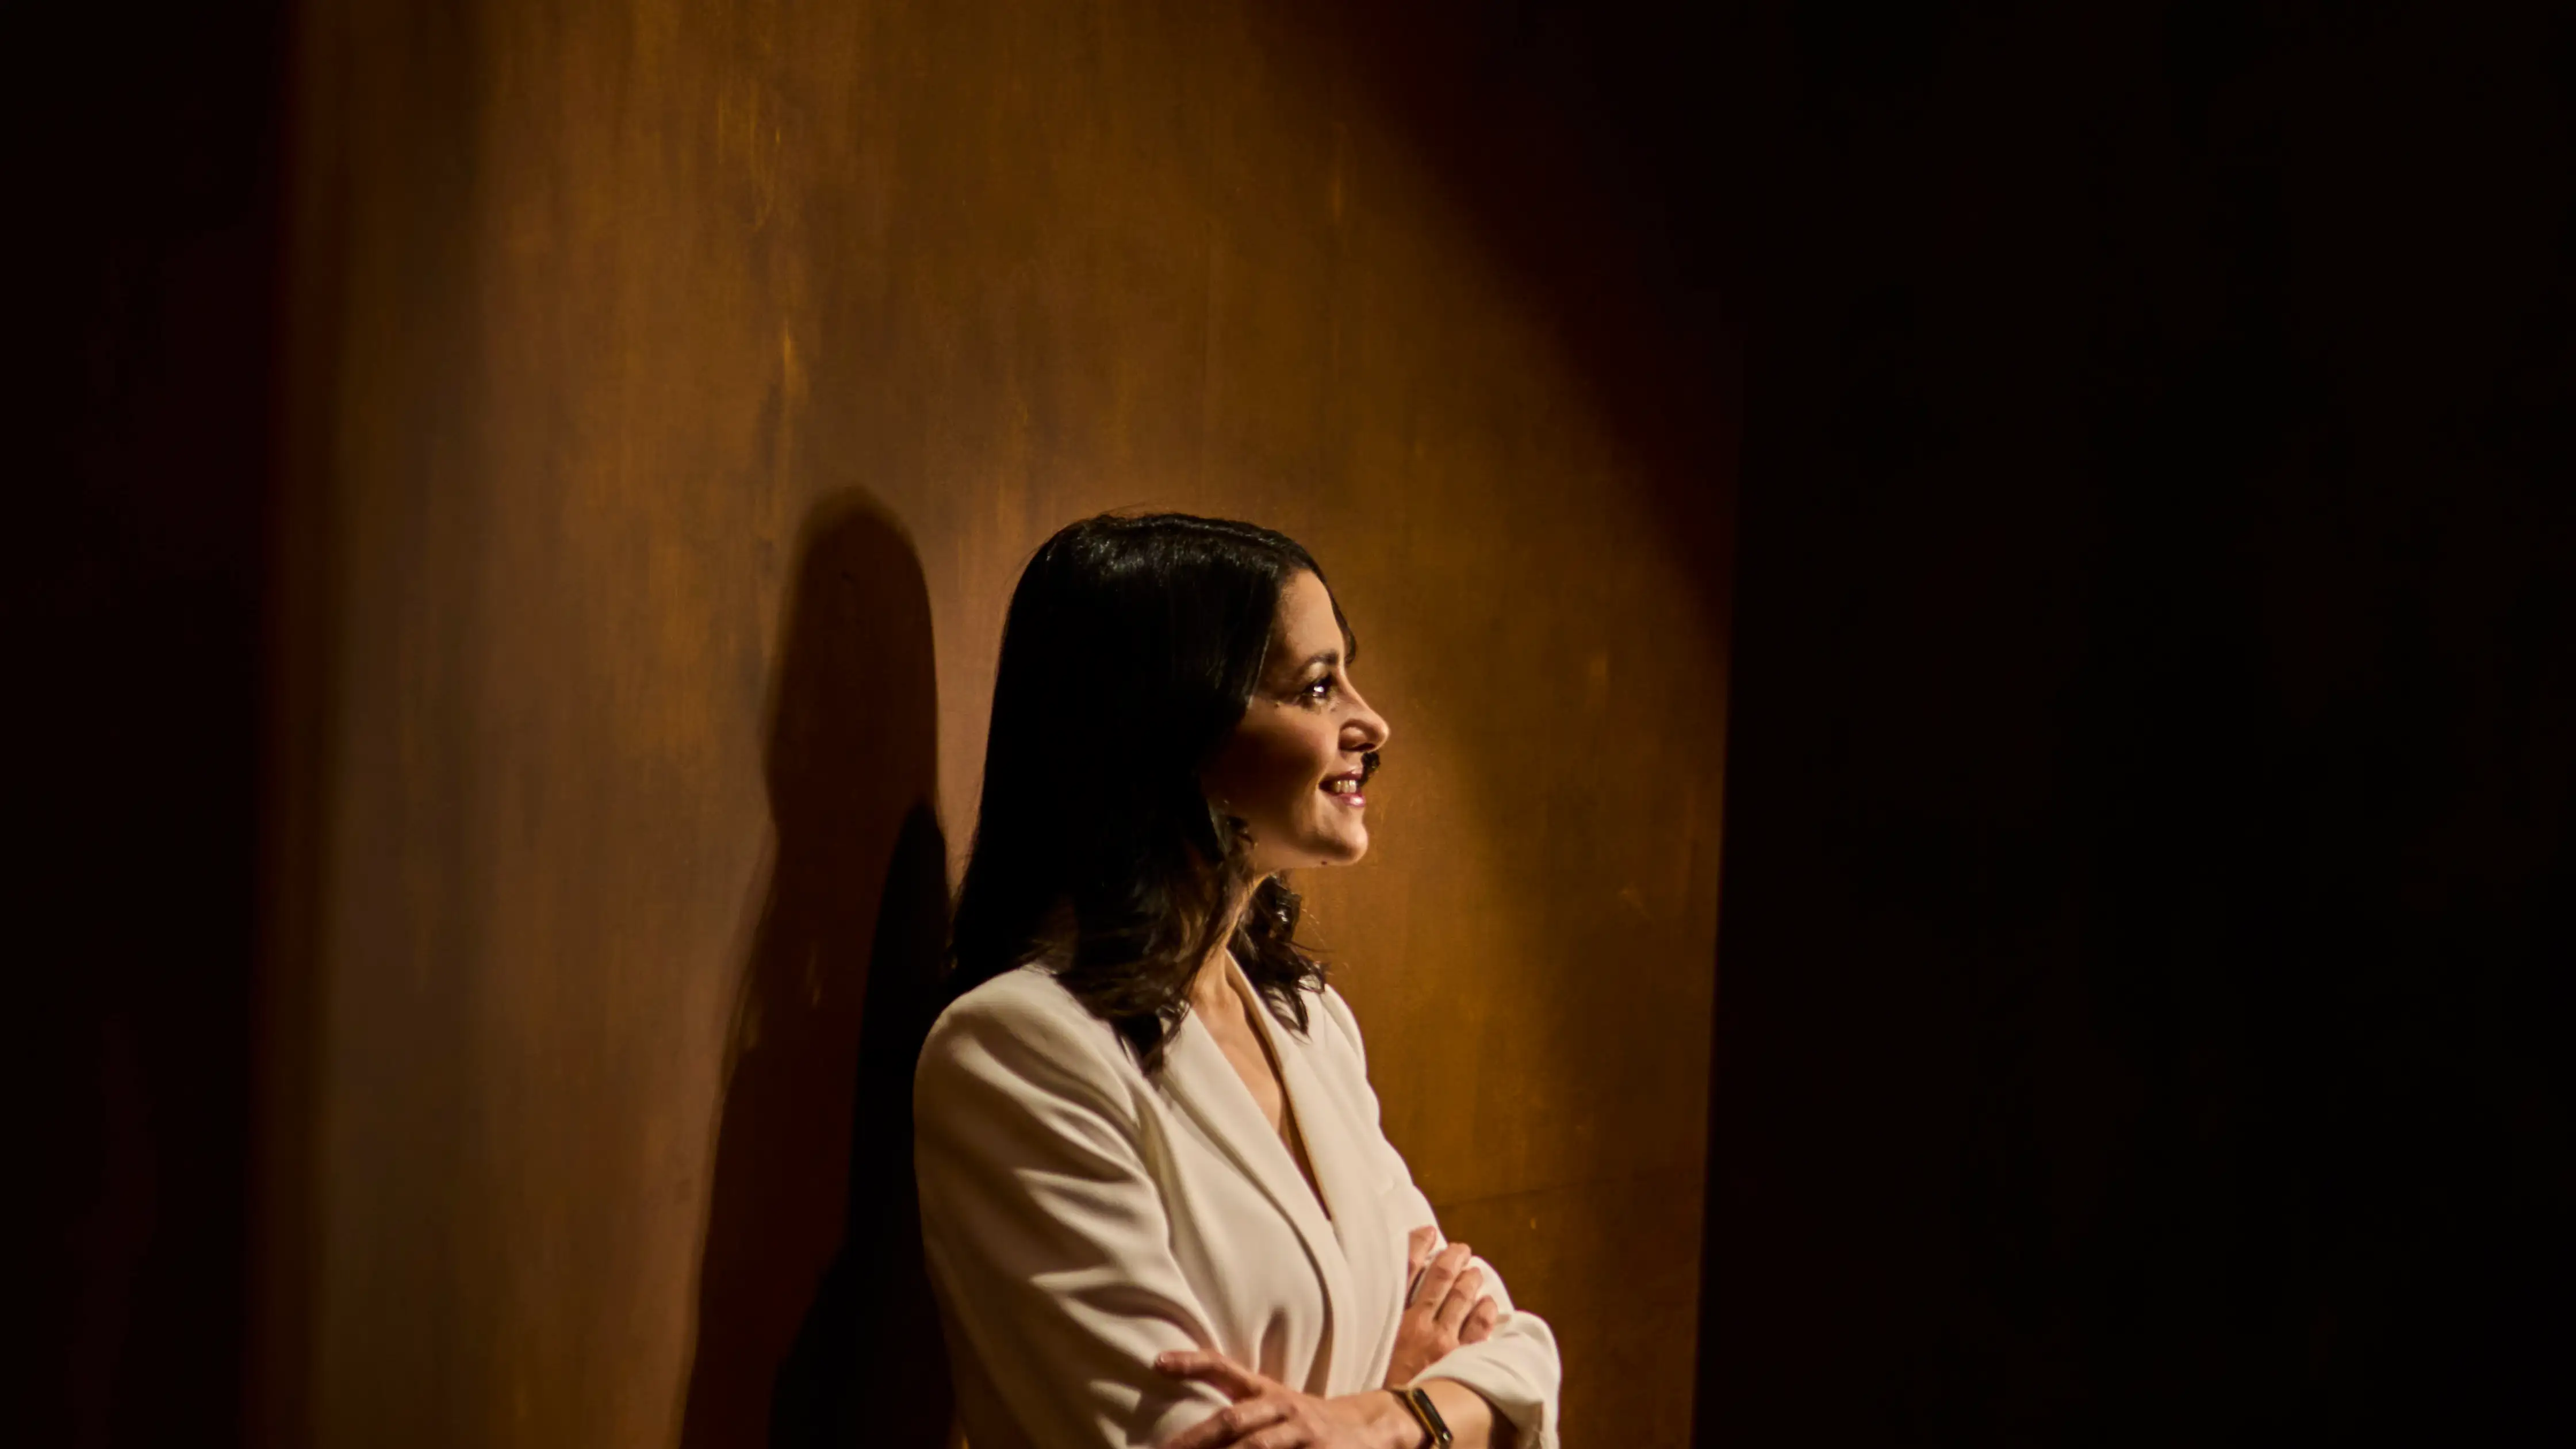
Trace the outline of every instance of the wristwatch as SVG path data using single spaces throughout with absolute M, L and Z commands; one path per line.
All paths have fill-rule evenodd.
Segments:
M 1421 1424 L 1426 1432 L 1428 1449 L 1451 1449 L 1455 1439 L 1426 1391 L 1415 1385 L 1391 1389 Z

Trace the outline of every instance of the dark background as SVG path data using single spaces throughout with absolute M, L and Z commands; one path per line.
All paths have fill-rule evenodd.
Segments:
M 1749 332 L 1700 1422 L 1714 1443 L 2569 1442 L 2571 1147 L 2569 1096 L 2571 581 L 2576 581 L 2575 13 L 2384 5 L 2200 4 L 1916 5 L 1884 17 L 1800 4 L 1756 9 L 1735 120 Z
M 1699 1418 L 1704 1441 L 1734 1443 L 2564 1442 L 2575 1186 L 2566 1053 L 2576 553 L 2576 23 L 2545 8 L 2206 4 L 1643 7 L 1463 5 L 1318 17 L 1368 52 L 1423 142 L 1621 388 L 1642 437 L 1700 438 L 1691 379 L 1742 376 L 1732 720 Z M 53 14 L 29 37 L 17 99 L 21 455 L 4 589 L 20 683 L 8 730 L 18 906 L 36 1009 L 11 1062 L 36 1119 L 23 1162 L 30 1443 L 219 1443 L 240 1416 L 260 846 L 280 220 L 280 8 L 231 3 L 158 16 Z M 1417 95 L 1408 56 L 1477 56 Z
M 276 397 L 282 5 L 229 0 L 191 8 L 53 6 L 13 18 L 5 115 L 9 161 L 9 506 L 0 569 L 11 697 L 0 731 L 9 827 L 10 990 L 33 1007 L 11 1022 L 5 1070 L 23 1122 L 7 1166 L 11 1270 L 7 1439 L 28 1445 L 239 1443 L 249 1256 L 265 633 Z

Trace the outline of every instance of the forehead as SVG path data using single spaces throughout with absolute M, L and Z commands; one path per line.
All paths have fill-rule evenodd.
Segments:
M 1316 653 L 1341 650 L 1343 640 L 1328 590 L 1315 574 L 1301 570 L 1290 577 L 1282 588 L 1278 611 L 1273 623 L 1273 663 L 1285 668 L 1299 668 Z

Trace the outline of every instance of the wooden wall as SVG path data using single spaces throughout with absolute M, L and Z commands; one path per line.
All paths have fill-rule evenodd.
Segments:
M 1003 606 L 1024 557 L 1064 521 L 1144 504 L 1261 520 L 1318 553 L 1365 643 L 1359 676 L 1394 727 L 1367 861 L 1301 884 L 1369 1036 L 1389 1131 L 1444 1214 L 1561 1331 L 1575 1443 L 1678 1443 L 1691 1416 L 1724 714 L 1726 386 L 1657 323 L 1631 225 L 1534 103 L 1489 72 L 1494 36 L 1272 7 L 1123 3 L 318 4 L 302 12 L 293 71 L 270 872 L 255 1435 L 330 1446 L 752 1444 L 846 1222 L 853 1074 L 869 965 L 963 856 Z M 1508 49 L 1545 74 L 1544 36 Z

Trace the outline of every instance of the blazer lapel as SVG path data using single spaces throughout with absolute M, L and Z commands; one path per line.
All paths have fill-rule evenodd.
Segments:
M 1330 1381 L 1336 1385 L 1349 1382 L 1349 1363 L 1363 1361 L 1374 1345 L 1352 1341 L 1374 1331 L 1354 1316 L 1353 1284 L 1340 1241 L 1289 1152 L 1205 1024 L 1192 1011 L 1167 1049 L 1165 1078 L 1173 1096 L 1288 1219 L 1306 1248 L 1325 1293 L 1331 1326 Z M 1355 1200 L 1347 1170 L 1339 1167 L 1328 1178 L 1318 1138 L 1339 1138 L 1345 1127 L 1323 1104 L 1321 1093 L 1291 1074 L 1302 1070 L 1291 1065 L 1293 1045 L 1285 1032 L 1271 1032 L 1266 1007 L 1256 1004 L 1255 1011 L 1281 1062 L 1284 1089 L 1303 1129 L 1326 1198 L 1338 1212 Z M 1237 969 L 1238 990 L 1249 992 Z
M 1386 1220 L 1384 1185 L 1372 1161 L 1368 1139 L 1377 1130 L 1358 1105 L 1333 1090 L 1336 1077 L 1322 1047 L 1280 1026 L 1263 1008 L 1255 1013 L 1281 1064 L 1283 1086 L 1303 1133 L 1308 1156 L 1327 1204 L 1345 1276 L 1338 1291 L 1332 1381 L 1346 1392 L 1373 1386 L 1362 1382 L 1384 1340 L 1392 1335 L 1403 1286 L 1404 1246 Z

